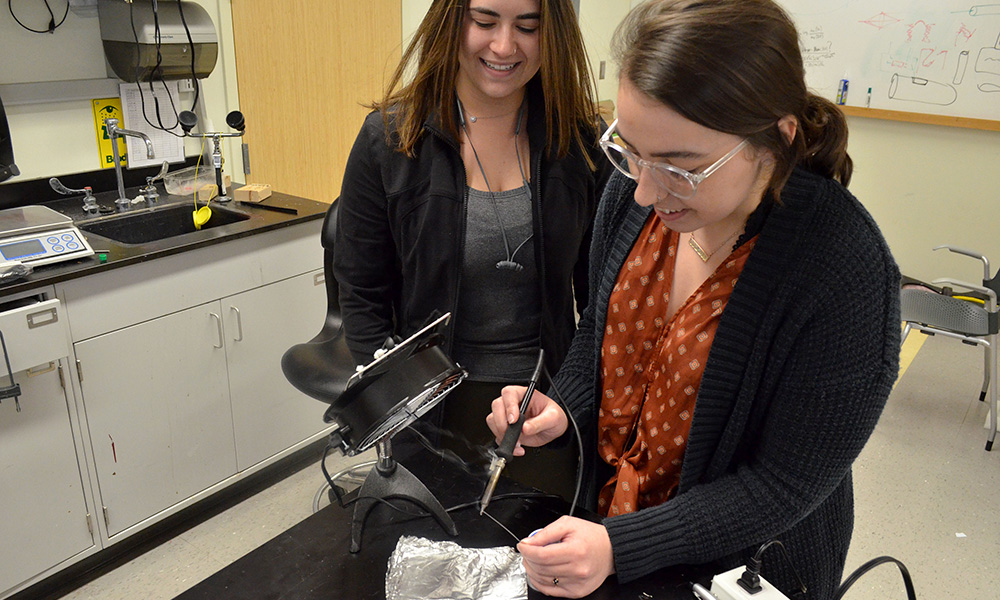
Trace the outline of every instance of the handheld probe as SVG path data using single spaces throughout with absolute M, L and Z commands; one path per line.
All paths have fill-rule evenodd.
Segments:
M 507 463 L 513 456 L 513 452 L 520 435 L 531 398 L 540 378 L 544 363 L 544 351 L 540 349 L 537 363 L 527 387 L 519 409 L 519 417 L 517 421 L 509 426 L 500 444 L 492 455 L 489 471 L 489 478 L 480 503 L 480 515 L 482 515 L 489 503 L 498 482 L 500 475 Z

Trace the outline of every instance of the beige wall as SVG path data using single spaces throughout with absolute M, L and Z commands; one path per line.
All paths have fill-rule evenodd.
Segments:
M 6 106 L 16 159 L 21 176 L 9 181 L 20 181 L 94 170 L 100 166 L 94 120 L 89 99 L 45 102 L 28 105 Z M 20 28 L 5 10 L 0 15 L 0 73 L 0 84 L 6 84 L 107 77 L 97 15 L 83 17 L 71 12 L 65 24 L 53 34 L 32 34 Z M 199 124 L 202 130 L 226 129 L 225 117 L 228 112 L 239 108 L 233 42 L 230 0 L 192 0 L 205 8 L 215 24 L 219 40 L 219 59 L 211 76 L 200 81 L 209 122 Z M 238 141 L 226 140 L 225 152 L 227 169 L 231 174 L 242 174 L 242 158 Z M 200 141 L 189 139 L 186 143 L 186 155 L 196 155 L 201 147 Z M 31 3 L 22 3 L 17 15 L 24 20 L 33 16 Z M 190 108 L 193 94 L 183 92 L 178 110 Z
M 849 151 L 855 162 L 855 174 L 850 189 L 870 211 L 881 228 L 904 274 L 927 280 L 943 276 L 951 276 L 978 284 L 982 277 L 982 265 L 977 261 L 944 251 L 932 252 L 934 245 L 949 244 L 975 249 L 993 259 L 993 272 L 1000 264 L 1000 133 L 966 129 L 853 117 L 849 119 L 850 131 Z
M 628 12 L 630 3 L 625 0 L 580 0 L 579 22 L 584 37 L 588 55 L 592 65 L 594 76 L 597 80 L 597 99 L 616 101 L 617 91 L 617 69 L 610 59 L 609 45 L 614 30 Z M 605 66 L 603 79 L 601 75 L 600 68 L 602 60 Z

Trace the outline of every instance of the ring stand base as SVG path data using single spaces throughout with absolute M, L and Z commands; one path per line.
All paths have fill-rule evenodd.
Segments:
M 377 442 L 378 463 L 369 473 L 359 491 L 352 520 L 352 528 L 350 553 L 359 553 L 361 546 L 361 537 L 363 526 L 369 512 L 380 499 L 386 500 L 394 498 L 408 500 L 416 504 L 431 514 L 449 535 L 458 536 L 458 531 L 453 520 L 438 500 L 421 481 L 403 466 L 392 459 L 389 448 L 388 438 Z

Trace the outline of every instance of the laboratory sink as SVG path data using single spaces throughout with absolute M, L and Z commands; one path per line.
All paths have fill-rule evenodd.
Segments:
M 105 217 L 89 222 L 81 223 L 77 226 L 85 232 L 97 235 L 125 244 L 138 245 L 196 232 L 193 216 L 194 208 L 193 204 L 186 203 L 178 205 L 138 212 Z M 203 230 L 246 220 L 251 217 L 244 213 L 215 206 L 211 206 L 211 219 L 201 226 Z

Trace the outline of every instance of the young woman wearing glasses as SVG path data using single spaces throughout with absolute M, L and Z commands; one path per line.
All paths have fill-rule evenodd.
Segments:
M 445 399 L 443 421 L 445 427 L 475 444 L 493 442 L 482 416 L 505 383 L 526 383 L 543 348 L 548 369 L 554 373 L 564 358 L 576 327 L 575 307 L 582 310 L 587 294 L 587 260 L 593 219 L 603 186 L 613 169 L 597 146 L 602 127 L 597 115 L 591 73 L 571 0 L 434 0 L 388 84 L 386 95 L 366 119 L 349 158 L 342 187 L 335 268 L 347 341 L 358 364 L 368 363 L 390 335 L 405 337 L 422 328 L 435 313 L 453 313 L 444 350 L 470 372 L 469 378 Z M 565 460 L 565 487 L 552 489 L 552 471 L 521 479 L 552 491 L 572 492 L 574 458 Z
M 782 542 L 790 562 L 769 551 L 761 574 L 791 598 L 831 599 L 841 577 L 853 523 L 851 466 L 874 428 L 897 373 L 899 335 L 898 270 L 875 222 L 845 187 L 851 175 L 845 118 L 832 103 L 807 92 L 795 26 L 772 0 L 654 0 L 635 7 L 616 33 L 614 47 L 620 70 L 618 118 L 600 142 L 618 172 L 610 180 L 598 210 L 591 256 L 591 297 L 568 356 L 555 380 L 590 449 L 585 477 L 587 505 L 605 517 L 600 524 L 564 516 L 518 545 L 531 585 L 551 596 L 580 597 L 592 592 L 610 573 L 627 582 L 673 564 L 704 564 L 714 573 L 744 565 L 770 539 Z M 524 447 L 545 444 L 567 433 L 568 417 L 548 396 L 535 392 L 519 441 Z M 516 413 L 524 388 L 510 386 L 494 403 L 488 422 L 499 440 Z

